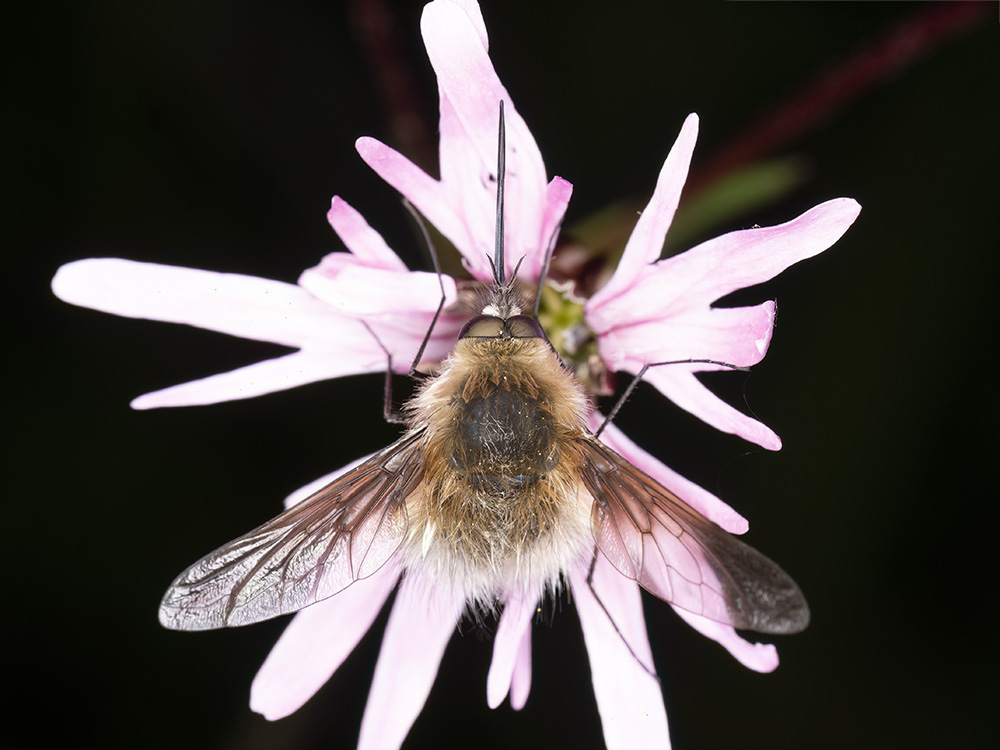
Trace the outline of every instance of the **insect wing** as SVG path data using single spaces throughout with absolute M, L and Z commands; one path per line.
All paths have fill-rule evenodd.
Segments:
M 578 440 L 582 460 L 581 479 L 594 499 L 594 531 L 598 547 L 619 572 L 636 581 L 653 594 L 677 607 L 741 629 L 778 634 L 801 632 L 809 623 L 809 609 L 799 587 L 778 565 L 699 514 L 663 486 L 595 439 L 589 438 Z
M 159 612 L 160 623 L 169 629 L 198 630 L 245 625 L 293 612 L 337 593 L 355 581 L 375 573 L 399 547 L 408 528 L 404 502 L 417 488 L 423 476 L 421 432 L 406 436 L 267 523 L 212 552 L 180 574 L 163 597 Z

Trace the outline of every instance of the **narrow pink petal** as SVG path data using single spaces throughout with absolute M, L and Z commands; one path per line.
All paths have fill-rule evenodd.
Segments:
M 389 750 L 400 747 L 426 700 L 436 675 L 441 658 L 464 608 L 464 601 L 444 596 L 426 581 L 408 575 L 402 583 L 390 616 L 361 727 L 358 750 Z
M 647 266 L 657 260 L 662 252 L 665 237 L 674 216 L 687 175 L 698 132 L 698 116 L 691 113 L 686 119 L 676 140 L 661 170 L 653 195 L 638 221 L 627 243 L 621 260 L 609 282 L 588 301 L 588 310 L 596 308 L 629 289 Z
M 463 265 L 474 278 L 487 283 L 492 279 L 492 263 L 495 241 L 484 229 L 495 225 L 495 207 L 494 174 L 497 167 L 482 161 L 476 145 L 467 134 L 461 121 L 445 92 L 440 91 L 439 160 L 442 186 L 446 189 L 448 203 L 463 226 L 459 239 L 448 236 L 462 255 Z M 505 248 L 512 247 L 509 221 L 505 228 Z M 514 186 L 508 182 L 508 195 Z M 505 215 L 510 215 L 509 209 L 505 209 Z
M 446 305 L 452 304 L 457 295 L 453 278 L 422 272 L 400 272 L 347 264 L 331 276 L 318 268 L 307 269 L 300 277 L 300 284 L 312 294 L 337 310 L 343 310 L 357 330 L 352 331 L 356 336 L 342 341 L 343 351 L 337 354 L 350 360 L 353 349 L 362 352 L 364 361 L 374 358 L 386 364 L 385 354 L 378 342 L 392 354 L 394 371 L 405 372 L 409 370 L 413 358 L 430 330 L 444 288 Z M 435 324 L 424 352 L 424 361 L 438 363 L 450 352 L 466 317 L 444 311 Z
M 685 365 L 655 368 L 648 370 L 644 378 L 678 406 L 721 431 L 736 435 L 770 450 L 780 450 L 781 438 L 764 424 L 740 412 L 720 399 L 701 383 L 692 372 L 684 371 Z
M 329 349 L 297 352 L 219 374 L 177 385 L 142 395 L 131 401 L 132 408 L 142 410 L 155 408 L 203 405 L 250 398 L 332 378 L 355 374 L 385 371 L 386 357 L 373 341 L 367 352 L 341 349 Z
M 609 750 L 632 750 L 636 748 L 669 748 L 670 744 L 662 693 L 654 674 L 638 584 L 620 575 L 603 556 L 598 556 L 594 569 L 594 587 L 614 622 L 596 600 L 587 583 L 585 570 L 577 569 L 570 574 L 571 587 L 579 615 L 590 662 L 595 693 L 601 718 L 605 742 Z
M 775 316 L 775 305 L 772 300 L 757 306 L 733 308 L 700 308 L 675 315 L 617 327 L 599 336 L 599 350 L 602 358 L 612 370 L 629 369 L 637 371 L 646 363 L 673 362 L 688 359 L 709 359 L 737 366 L 751 366 L 762 360 L 771 341 Z M 699 371 L 721 369 L 716 365 L 694 364 L 684 369 Z M 605 308 L 612 308 L 631 294 L 621 296 Z M 665 369 L 681 365 L 661 365 Z
M 530 638 L 530 626 L 537 607 L 537 595 L 524 596 L 520 593 L 511 593 L 507 599 L 495 634 L 493 656 L 487 679 L 487 700 L 490 708 L 498 708 L 511 689 L 515 669 L 522 646 L 526 638 Z
M 820 204 L 787 223 L 771 227 L 761 227 L 735 231 L 707 241 L 685 252 L 664 260 L 656 266 L 661 277 L 673 279 L 688 299 L 698 299 L 709 304 L 733 291 L 765 282 L 795 263 L 814 256 L 832 246 L 856 220 L 861 208 L 854 199 L 838 198 Z
M 546 189 L 544 207 L 539 236 L 539 245 L 544 251 L 526 257 L 521 269 L 521 277 L 536 282 L 540 277 L 549 247 L 561 225 L 573 191 L 573 185 L 566 180 L 557 176 L 552 179 Z
M 300 286 L 247 276 L 114 259 L 87 259 L 62 266 L 52 281 L 54 292 L 65 301 L 124 316 L 185 324 L 247 338 L 303 348 L 302 351 L 147 394 L 132 402 L 136 409 L 216 403 L 256 396 L 330 378 L 384 370 L 387 358 L 371 333 L 358 319 L 342 315 L 336 300 L 327 303 Z M 399 370 L 406 370 L 428 328 L 440 298 L 440 284 L 435 274 L 388 271 L 347 263 L 341 270 L 340 296 L 360 305 L 384 345 L 394 354 Z M 452 347 L 459 324 L 450 316 L 442 316 L 427 347 L 427 356 L 439 360 Z M 307 283 L 316 278 L 319 291 L 337 281 L 313 269 L 302 274 Z M 455 294 L 453 281 L 443 277 L 446 293 Z M 407 304 L 421 304 L 423 308 L 407 308 Z
M 420 21 L 427 51 L 438 78 L 440 100 L 440 181 L 435 181 L 393 150 L 370 138 L 359 139 L 356 146 L 363 159 L 382 177 L 404 195 L 461 252 L 466 267 L 478 280 L 489 280 L 493 274 L 487 256 L 494 253 L 496 141 L 499 102 L 504 101 L 507 139 L 506 213 L 518 220 L 506 222 L 507 273 L 524 257 L 520 272 L 522 279 L 535 281 L 553 232 L 560 223 L 569 195 L 567 182 L 546 186 L 546 173 L 538 147 L 494 69 L 487 52 L 487 37 L 478 6 L 470 2 L 455 3 L 442 0 L 427 5 Z
M 438 2 L 447 3 L 451 3 L 461 8 L 469 18 L 469 20 L 479 37 L 484 50 L 488 50 L 488 38 L 487 31 L 480 7 L 477 0 L 438 0 Z
M 757 672 L 766 673 L 773 671 L 778 665 L 778 657 L 776 649 L 773 644 L 753 643 L 749 642 L 740 637 L 733 627 L 681 609 L 673 606 L 674 611 L 691 626 L 705 636 L 717 642 L 727 650 L 744 666 Z
M 406 266 L 384 240 L 380 234 L 372 228 L 360 213 L 339 196 L 335 196 L 332 200 L 330 209 L 327 215 L 329 223 L 350 251 L 353 257 L 364 264 L 389 270 L 406 271 Z
M 292 714 L 315 694 L 340 666 L 371 626 L 395 585 L 399 575 L 398 565 L 391 561 L 374 575 L 356 582 L 338 594 L 304 609 L 296 614 L 270 653 L 253 681 L 250 698 L 250 708 L 272 721 Z
M 499 79 L 476 29 L 462 8 L 448 1 L 426 5 L 421 18 L 421 30 L 429 58 L 436 74 L 441 95 L 448 99 L 464 136 L 478 157 L 475 161 L 496 168 L 497 154 L 497 130 L 499 101 L 504 101 L 508 135 L 508 149 L 513 153 L 518 137 L 517 129 L 526 127 L 515 112 L 508 92 Z M 460 135 L 457 133 L 446 133 L 442 128 L 442 138 Z M 533 155 L 539 163 L 541 159 L 536 147 Z
M 493 250 L 492 229 L 495 216 L 495 186 L 497 129 L 499 102 L 504 101 L 507 145 L 506 202 L 508 215 L 518 219 L 507 223 L 506 247 L 509 259 L 507 271 L 511 271 L 521 257 L 531 259 L 544 254 L 549 237 L 541 238 L 547 178 L 540 152 L 527 126 L 496 73 L 474 25 L 460 6 L 445 2 L 425 6 L 421 27 L 428 55 L 437 76 L 442 105 L 440 158 L 442 181 L 461 205 L 459 211 L 476 242 L 473 247 L 459 247 L 470 264 L 479 263 L 479 257 Z
M 531 640 L 531 628 L 525 630 L 518 649 L 511 680 L 510 693 L 510 704 L 513 710 L 519 711 L 524 707 L 529 697 L 532 675 Z
M 328 343 L 337 339 L 336 312 L 296 285 L 248 276 L 110 258 L 81 260 L 61 266 L 52 282 L 53 292 L 66 302 L 123 316 L 184 324 L 254 340 L 267 341 L 299 348 L 319 342 Z
M 432 322 L 432 314 L 410 316 L 404 321 L 397 317 L 385 324 L 374 322 L 369 323 L 385 347 L 394 354 L 393 368 L 395 372 L 404 373 L 408 372 L 417 351 Z M 457 323 L 453 322 L 453 318 L 443 314 L 434 327 L 418 367 L 423 373 L 435 368 L 452 351 L 462 325 L 469 319 L 465 316 Z
M 461 207 L 452 204 L 447 187 L 428 175 L 395 150 L 370 137 L 361 137 L 356 143 L 356 149 L 363 160 L 384 180 L 412 203 L 415 208 L 439 231 L 468 257 L 472 256 L 471 249 L 475 244 L 465 220 L 456 210 Z M 476 273 L 477 278 L 489 280 L 488 265 L 484 258 L 481 264 L 484 273 Z
M 306 270 L 300 278 L 300 284 L 320 299 L 343 310 L 352 317 L 382 316 L 401 313 L 407 316 L 423 313 L 433 315 L 441 302 L 443 285 L 446 306 L 452 304 L 456 297 L 455 281 L 449 276 L 426 272 L 388 270 L 357 265 L 343 267 L 335 278 L 318 273 L 313 269 Z
M 720 499 L 689 480 L 673 471 L 634 443 L 615 425 L 611 424 L 602 433 L 601 440 L 620 454 L 638 468 L 655 479 L 697 511 L 730 533 L 743 534 L 748 530 L 748 521 Z M 597 430 L 603 420 L 603 415 L 596 413 L 591 416 L 591 430 Z

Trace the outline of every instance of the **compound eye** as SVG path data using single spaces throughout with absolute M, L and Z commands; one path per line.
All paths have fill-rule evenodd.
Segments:
M 460 332 L 459 339 L 468 338 L 497 338 L 501 336 L 504 328 L 504 321 L 498 317 L 486 315 L 477 315 L 468 321 L 463 327 Z
M 507 321 L 507 329 L 512 338 L 537 338 L 546 339 L 545 334 L 539 323 L 534 318 L 524 315 L 518 315 L 511 318 Z

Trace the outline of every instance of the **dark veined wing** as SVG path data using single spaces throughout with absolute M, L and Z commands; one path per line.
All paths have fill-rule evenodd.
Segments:
M 580 478 L 594 499 L 594 531 L 599 549 L 622 574 L 635 580 L 647 590 L 677 607 L 735 627 L 762 633 L 784 634 L 802 631 L 808 625 L 810 614 L 804 597 L 796 583 L 778 565 L 701 515 L 664 487 L 595 438 L 581 438 L 576 441 L 582 461 Z
M 158 616 L 163 627 L 179 630 L 201 630 L 244 625 L 290 613 L 340 592 L 353 582 L 375 573 L 399 547 L 408 528 L 404 502 L 418 487 L 423 475 L 422 430 L 409 434 L 262 526 L 223 546 L 189 567 L 174 581 L 162 600 Z

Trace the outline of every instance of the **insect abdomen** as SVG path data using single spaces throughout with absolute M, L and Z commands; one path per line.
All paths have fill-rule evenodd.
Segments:
M 483 601 L 513 585 L 539 590 L 554 587 L 560 575 L 593 542 L 590 533 L 591 504 L 577 496 L 575 453 L 565 450 L 569 437 L 581 434 L 583 407 L 572 380 L 544 341 L 536 339 L 478 341 L 463 339 L 441 373 L 414 401 L 414 416 L 426 418 L 425 469 L 422 491 L 407 503 L 409 522 L 407 560 L 435 568 L 471 599 Z
M 488 393 L 457 404 L 455 411 L 456 421 L 451 462 L 454 470 L 482 492 L 492 495 L 508 497 L 519 489 L 540 479 L 553 468 L 557 460 L 557 450 L 553 434 L 553 419 L 539 400 L 518 390 L 501 386 Z

